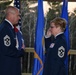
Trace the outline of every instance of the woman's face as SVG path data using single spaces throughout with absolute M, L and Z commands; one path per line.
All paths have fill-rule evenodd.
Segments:
M 51 23 L 50 26 L 51 30 L 51 34 L 55 36 L 59 33 L 60 27 L 56 27 L 55 24 L 56 23 Z

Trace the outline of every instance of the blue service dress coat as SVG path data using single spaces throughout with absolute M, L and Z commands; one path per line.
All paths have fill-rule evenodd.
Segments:
M 21 75 L 21 66 L 20 57 L 24 55 L 24 53 L 23 49 L 21 50 L 17 50 L 16 45 L 16 39 L 14 30 L 10 24 L 11 23 L 8 23 L 5 19 L 5 22 L 4 20 L 0 26 L 0 75 Z
M 43 75 L 66 75 L 66 70 L 65 61 L 67 54 L 67 45 L 65 37 L 63 33 L 59 35 L 50 43 L 50 44 L 48 48 L 45 60 L 43 72 Z M 44 42 L 47 43 L 49 42 Z M 48 40 L 47 39 L 47 41 L 48 41 Z

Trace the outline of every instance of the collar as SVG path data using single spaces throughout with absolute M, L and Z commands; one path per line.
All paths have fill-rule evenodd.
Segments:
M 15 27 L 13 25 L 9 20 L 5 19 L 5 21 L 7 21 L 12 27 L 13 28 Z
M 63 34 L 63 32 L 58 33 L 55 37 L 55 39 L 58 35 Z

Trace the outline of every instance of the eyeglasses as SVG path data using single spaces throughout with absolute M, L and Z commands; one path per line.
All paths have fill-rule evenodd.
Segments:
M 55 26 L 50 26 L 50 28 L 55 28 Z

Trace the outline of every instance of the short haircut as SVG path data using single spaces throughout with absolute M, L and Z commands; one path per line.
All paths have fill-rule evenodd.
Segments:
M 62 31 L 64 31 L 66 27 L 67 22 L 66 21 L 64 18 L 57 17 L 50 22 L 50 23 L 54 23 L 56 27 L 61 27 Z

